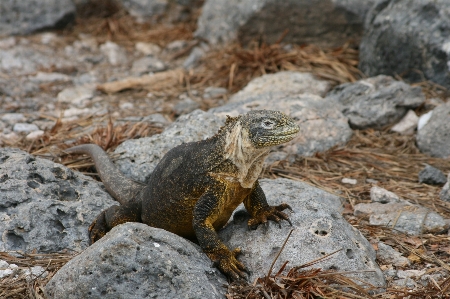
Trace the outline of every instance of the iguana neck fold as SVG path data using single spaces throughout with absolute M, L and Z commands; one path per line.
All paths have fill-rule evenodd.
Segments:
M 256 148 L 249 138 L 249 132 L 242 124 L 239 117 L 234 119 L 229 118 L 225 127 L 219 131 L 217 138 L 223 141 L 223 146 L 221 145 L 223 152 L 223 156 L 225 160 L 229 160 L 236 168 L 236 172 L 234 174 L 230 174 L 230 180 L 237 180 L 243 188 L 251 188 L 261 172 L 263 167 L 264 161 L 270 150 L 268 147 L 260 148 Z

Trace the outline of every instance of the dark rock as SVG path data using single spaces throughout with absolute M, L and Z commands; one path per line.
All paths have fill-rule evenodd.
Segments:
M 216 269 L 212 267 L 212 263 L 199 247 L 191 242 L 164 230 L 151 227 L 141 223 L 127 223 L 115 227 L 105 236 L 70 261 L 55 274 L 45 287 L 50 299 L 65 298 L 69 299 L 90 298 L 224 298 L 226 281 L 224 276 Z
M 355 129 L 380 128 L 397 122 L 406 114 L 408 110 L 419 106 L 425 101 L 425 97 L 421 91 L 421 87 L 413 87 L 403 82 L 394 80 L 392 77 L 382 75 L 358 81 L 354 83 L 346 83 L 338 86 L 328 93 L 326 100 L 339 102 L 342 106 L 342 113 L 349 118 L 350 126 Z
M 101 211 L 116 203 L 103 188 L 102 184 L 88 177 L 73 171 L 62 165 L 43 159 L 35 157 L 17 149 L 7 148 L 0 148 L 0 220 L 0 232 L 1 236 L 0 245 L 0 251 L 11 251 L 20 250 L 26 252 L 30 252 L 35 249 L 39 252 L 47 253 L 60 251 L 65 249 L 80 251 L 88 246 L 88 237 L 87 228 Z
M 28 34 L 38 30 L 53 28 L 61 28 L 74 21 L 75 15 L 75 4 L 70 0 L 0 0 L 0 35 L 23 34 Z
M 302 265 L 337 250 L 343 249 L 325 260 L 316 264 L 311 268 L 333 269 L 339 271 L 355 271 L 355 273 L 347 276 L 361 279 L 370 283 L 377 287 L 383 287 L 385 283 L 382 273 L 375 261 L 375 252 L 369 242 L 341 216 L 341 199 L 331 194 L 307 184 L 286 179 L 278 179 L 274 180 L 262 179 L 260 182 L 269 203 L 275 205 L 285 202 L 292 206 L 293 213 L 289 213 L 293 226 L 291 226 L 286 222 L 281 223 L 281 228 L 271 221 L 267 229 L 260 225 L 256 230 L 249 230 L 247 226 L 248 213 L 239 211 L 235 213 L 234 220 L 218 234 L 229 248 L 241 247 L 243 253 L 239 258 L 250 270 L 251 274 L 249 279 L 250 283 L 258 277 L 264 277 L 290 231 L 294 229 L 291 235 L 273 268 L 275 274 L 285 261 L 289 261 L 288 268 Z M 362 272 L 365 270 L 371 270 L 374 272 Z
M 340 46 L 350 40 L 358 43 L 362 35 L 364 18 L 368 10 L 375 1 L 371 0 L 366 1 L 352 0 L 289 0 L 285 1 L 267 0 L 234 0 L 230 1 L 208 0 L 204 5 L 202 13 L 198 21 L 198 28 L 195 35 L 204 38 L 213 44 L 230 42 L 237 39 L 243 44 L 247 44 L 253 40 L 263 40 L 268 43 L 274 43 L 282 36 L 285 30 L 290 29 L 282 41 L 300 44 L 312 43 L 332 47 Z
M 447 179 L 443 172 L 436 168 L 432 166 L 427 164 L 424 169 L 419 172 L 419 183 L 423 183 L 431 185 L 444 184 L 446 183 Z
M 381 0 L 368 12 L 366 20 L 364 34 L 360 47 L 360 68 L 367 76 L 374 76 L 380 74 L 393 75 L 400 75 L 407 80 L 416 81 L 430 80 L 450 89 L 450 39 L 450 1 L 444 0 L 425 1 L 421 0 Z
M 424 153 L 434 157 L 445 158 L 450 157 L 450 101 L 445 104 L 437 106 L 436 108 L 432 110 L 430 118 L 423 126 L 419 128 L 416 139 L 418 148 Z

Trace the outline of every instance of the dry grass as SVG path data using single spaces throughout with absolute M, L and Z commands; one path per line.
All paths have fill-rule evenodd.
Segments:
M 6 261 L 9 264 L 14 264 L 18 266 L 12 274 L 0 280 L 0 298 L 9 299 L 46 299 L 45 288 L 46 284 L 61 267 L 77 254 L 71 253 L 37 254 L 33 253 L 27 254 L 19 252 L 12 253 L 0 252 L 0 260 Z M 25 274 L 24 271 L 36 266 L 40 266 L 44 268 L 45 272 L 38 276 L 30 276 Z
M 252 79 L 268 73 L 275 73 L 281 71 L 299 71 L 310 72 L 323 79 L 329 80 L 335 84 L 355 81 L 363 76 L 357 68 L 358 60 L 358 52 L 354 49 L 346 46 L 336 49 L 324 50 L 312 45 L 304 46 L 292 46 L 286 47 L 279 43 L 276 44 L 268 45 L 264 44 L 260 45 L 255 44 L 248 48 L 244 48 L 238 44 L 230 45 L 222 49 L 213 50 L 202 59 L 201 64 L 191 75 L 190 80 L 193 87 L 205 85 L 226 87 L 232 93 L 236 92 L 241 89 Z

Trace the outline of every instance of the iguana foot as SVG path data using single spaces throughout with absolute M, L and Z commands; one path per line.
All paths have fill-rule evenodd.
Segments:
M 277 206 L 269 206 L 265 208 L 260 209 L 257 214 L 248 220 L 248 226 L 254 230 L 260 224 L 266 224 L 268 219 L 274 221 L 279 224 L 281 229 L 281 220 L 285 220 L 292 226 L 291 222 L 288 215 L 282 211 L 286 209 L 293 210 L 288 204 L 284 203 Z
M 105 235 L 109 230 L 107 227 L 106 216 L 105 218 L 106 211 L 103 211 L 92 223 L 88 228 L 90 244 L 94 243 Z
M 235 281 L 241 279 L 247 279 L 246 273 L 250 273 L 244 265 L 244 264 L 237 260 L 237 256 L 241 253 L 241 249 L 237 248 L 232 251 L 225 247 L 221 247 L 213 252 L 206 253 L 208 257 L 212 260 L 215 266 L 230 279 Z

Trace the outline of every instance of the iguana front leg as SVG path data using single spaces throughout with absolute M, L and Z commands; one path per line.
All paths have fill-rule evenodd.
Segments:
M 282 211 L 286 209 L 293 210 L 289 205 L 285 203 L 275 206 L 270 206 L 267 202 L 264 192 L 260 186 L 258 181 L 256 181 L 252 191 L 249 195 L 244 201 L 245 209 L 250 213 L 251 217 L 248 221 L 248 227 L 254 228 L 261 224 L 266 224 L 268 219 L 277 222 L 281 228 L 280 220 L 286 220 L 291 226 L 292 224 L 288 215 Z
M 193 227 L 199 244 L 204 252 L 225 275 L 233 280 L 246 277 L 245 272 L 248 272 L 244 265 L 235 257 L 241 252 L 239 248 L 237 248 L 232 251 L 223 244 L 219 238 L 213 226 L 214 223 L 220 215 L 223 204 L 221 204 L 222 197 L 226 190 L 226 185 L 219 183 L 217 183 L 202 195 L 195 205 L 193 213 Z

